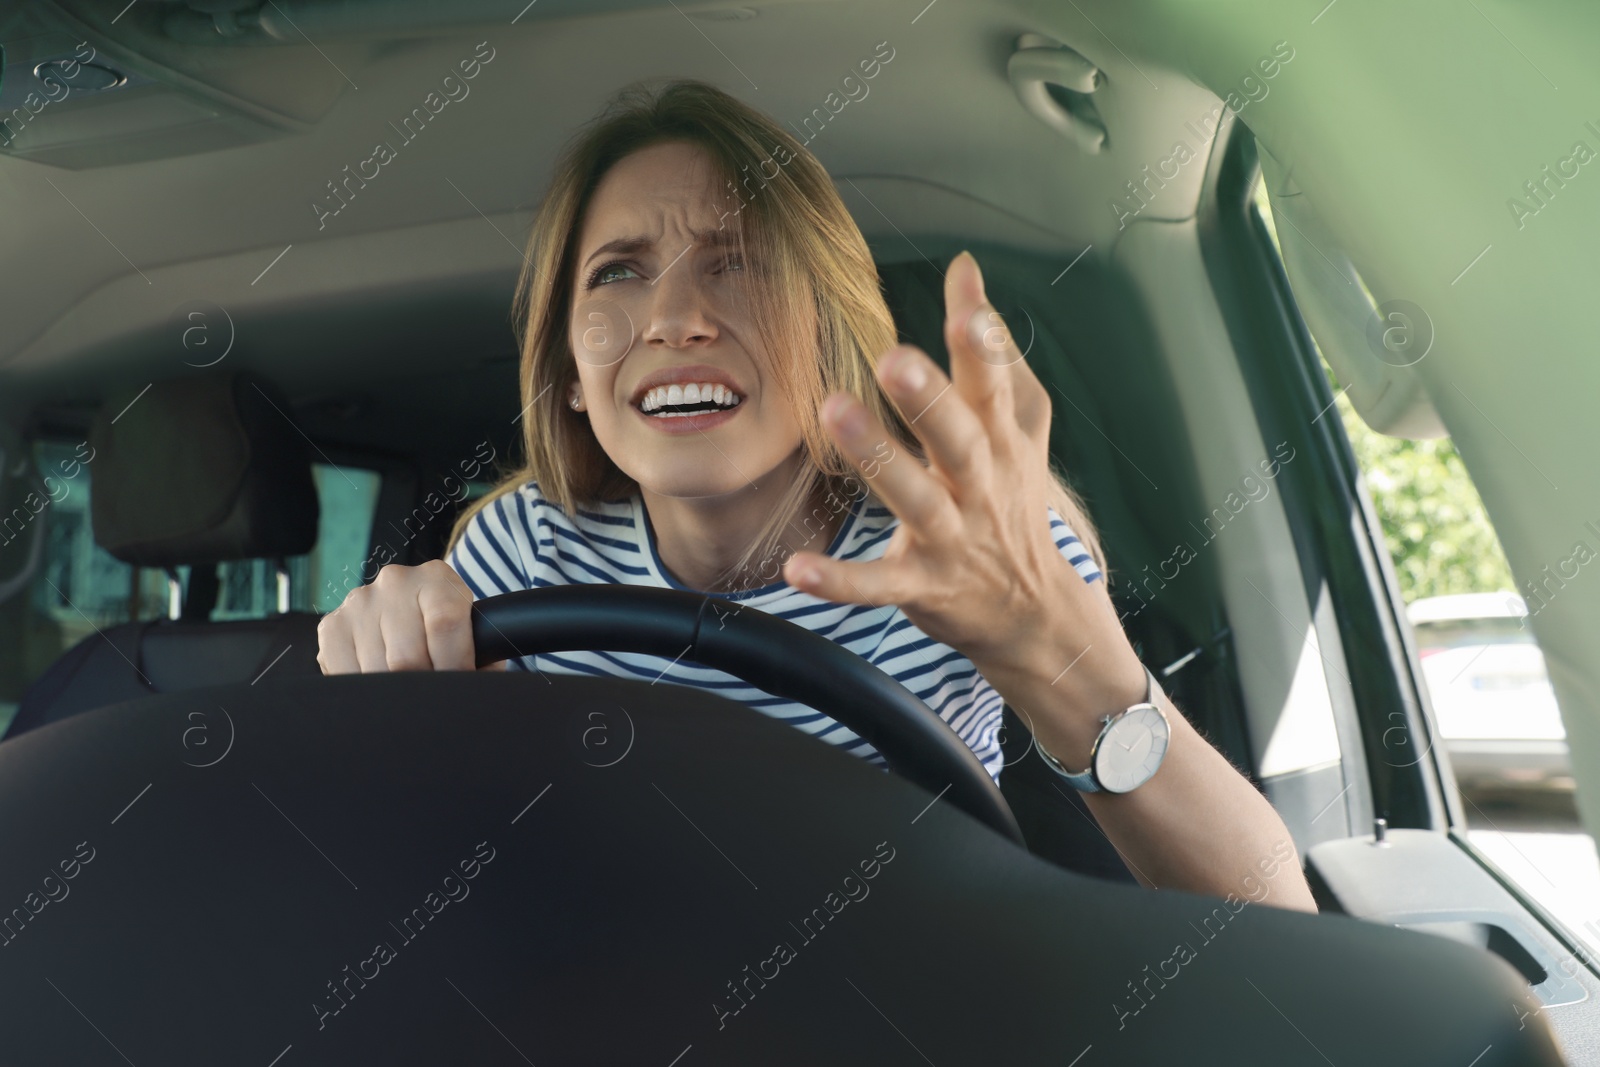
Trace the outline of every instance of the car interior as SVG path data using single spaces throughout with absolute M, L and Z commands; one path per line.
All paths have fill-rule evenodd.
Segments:
M 1270 798 L 1295 839 L 1330 934 L 1256 917 L 1255 953 L 1285 939 L 1387 952 L 1372 930 L 1420 935 L 1396 943 L 1423 1002 L 1379 1026 L 1390 1062 L 1431 1062 L 1488 1032 L 1481 1063 L 1600 1062 L 1600 974 L 1571 937 L 1458 833 L 1464 821 L 1382 537 L 1333 404 L 1324 358 L 1377 429 L 1436 433 L 1442 418 L 1419 375 L 1371 359 L 1341 325 L 1356 297 L 1327 290 L 1369 240 L 1297 200 L 1326 174 L 1289 164 L 1303 149 L 1282 109 L 1322 107 L 1312 90 L 1378 14 L 1239 2 L 1209 16 L 1168 3 L 658 3 L 651 0 L 413 3 L 372 0 L 29 0 L 0 13 L 0 190 L 6 217 L 0 309 L 0 841 L 18 857 L 70 849 L 25 815 L 123 759 L 147 751 L 131 701 L 166 700 L 167 723 L 209 713 L 211 687 L 228 686 L 237 723 L 262 722 L 274 693 L 297 723 L 327 690 L 316 660 L 316 621 L 382 565 L 439 559 L 458 511 L 513 466 L 521 446 L 513 293 L 532 213 L 559 148 L 620 87 L 642 77 L 704 78 L 786 122 L 827 167 L 872 249 L 899 334 L 943 362 L 943 267 L 963 248 L 978 257 L 992 299 L 1053 399 L 1052 454 L 1101 529 L 1116 607 L 1137 650 L 1183 713 Z M 1045 880 L 1015 892 L 1017 916 L 1062 876 L 1110 916 L 1146 897 L 1074 792 L 1029 751 L 1027 726 L 1008 709 L 1001 791 Z M 1349 954 L 1305 997 L 1292 1023 L 1263 996 L 1248 1009 L 1280 1027 L 1284 1062 L 1314 1062 L 1362 1037 L 1332 1029 L 1380 986 Z M 953 855 L 999 879 L 1018 850 L 955 812 L 937 809 Z M 1173 1019 L 1139 1056 L 1229 1039 L 1196 1008 Z M 1032 1034 L 1036 994 L 1019 990 L 1040 960 L 1016 953 L 1006 1028 Z M 641 978 L 618 977 L 549 933 L 551 957 L 644 998 Z M 54 943 L 28 929 L 12 949 L 67 960 L 69 903 L 60 904 Z M 794 758 L 848 797 L 870 793 L 825 754 Z M 353 736 L 312 727 L 329 767 L 361 763 Z M 389 681 L 384 700 L 452 699 L 439 681 Z M 2 909 L 38 878 L 0 857 Z M 472 1062 L 514 1062 L 512 1038 L 489 1030 Z M 52 994 L 0 976 L 9 1014 Z M 376 178 L 349 177 L 377 140 L 397 147 Z M 250 1030 L 211 1019 L 173 1049 Z M 460 792 L 460 814 L 486 805 L 488 773 Z M 317 1062 L 312 1037 L 295 1037 L 282 1062 Z M 1132 962 L 1099 975 L 1127 998 Z M 197 922 L 220 922 L 222 896 L 194 907 Z M 348 713 L 369 734 L 385 727 L 366 706 Z M 428 106 L 452 71 L 464 93 Z M 150 847 L 189 872 L 197 853 Z M 1428 965 L 1457 973 L 1423 994 Z M 801 1044 L 762 1057 L 804 1063 Z M 795 1010 L 835 1010 L 796 991 Z M 717 1039 L 695 1037 L 685 1065 Z M 623 950 L 608 933 L 594 959 Z M 749 745 L 777 745 L 753 724 Z

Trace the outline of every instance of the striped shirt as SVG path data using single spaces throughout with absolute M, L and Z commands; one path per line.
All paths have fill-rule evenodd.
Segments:
M 476 514 L 446 559 L 478 598 L 537 587 L 602 583 L 688 589 L 668 573 L 657 553 L 655 537 L 640 497 L 586 507 L 570 518 L 531 482 L 499 497 Z M 923 634 L 897 607 L 838 604 L 797 590 L 779 579 L 747 591 L 715 594 L 784 619 L 833 640 L 892 676 L 950 725 L 997 780 L 1004 765 L 998 737 L 1004 702 L 963 654 Z M 510 661 L 513 669 L 664 681 L 705 689 L 740 702 L 882 767 L 884 759 L 868 742 L 817 710 L 772 696 L 724 672 L 654 655 L 590 651 L 540 654 Z M 898 521 L 875 497 L 831 497 L 847 515 L 826 554 L 842 561 L 866 561 L 881 557 Z M 1056 545 L 1087 582 L 1102 578 L 1100 571 L 1074 534 L 1052 509 L 1048 517 Z

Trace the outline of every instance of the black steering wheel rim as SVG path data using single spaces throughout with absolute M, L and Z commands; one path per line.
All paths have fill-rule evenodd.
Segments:
M 875 746 L 895 773 L 952 804 L 1008 839 L 1026 847 L 1020 828 L 1000 789 L 966 743 L 916 696 L 879 668 L 830 640 L 790 622 L 733 601 L 685 591 L 618 585 L 572 585 L 518 591 L 475 601 L 471 612 L 477 665 L 548 652 L 597 650 L 657 655 L 722 670 L 776 696 L 818 709 Z

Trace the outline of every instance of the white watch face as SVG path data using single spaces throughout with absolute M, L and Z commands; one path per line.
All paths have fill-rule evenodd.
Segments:
M 1143 704 L 1135 706 L 1114 720 L 1102 736 L 1095 750 L 1094 770 L 1101 787 L 1112 794 L 1128 792 L 1142 784 L 1153 775 L 1163 759 L 1170 740 L 1170 727 L 1161 711 L 1153 705 Z

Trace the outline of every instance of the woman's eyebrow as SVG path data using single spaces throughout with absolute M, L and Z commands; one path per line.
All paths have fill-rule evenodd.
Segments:
M 591 261 L 605 254 L 614 253 L 631 254 L 652 247 L 653 241 L 648 237 L 642 235 L 617 238 L 603 244 L 593 251 L 584 261 L 585 267 Z
M 654 242 L 651 237 L 643 235 L 636 235 L 616 238 L 603 244 L 594 250 L 584 261 L 584 267 L 593 260 L 605 254 L 632 254 L 653 247 Z M 714 248 L 735 244 L 737 239 L 731 231 L 723 229 L 709 229 L 694 233 L 695 243 Z

